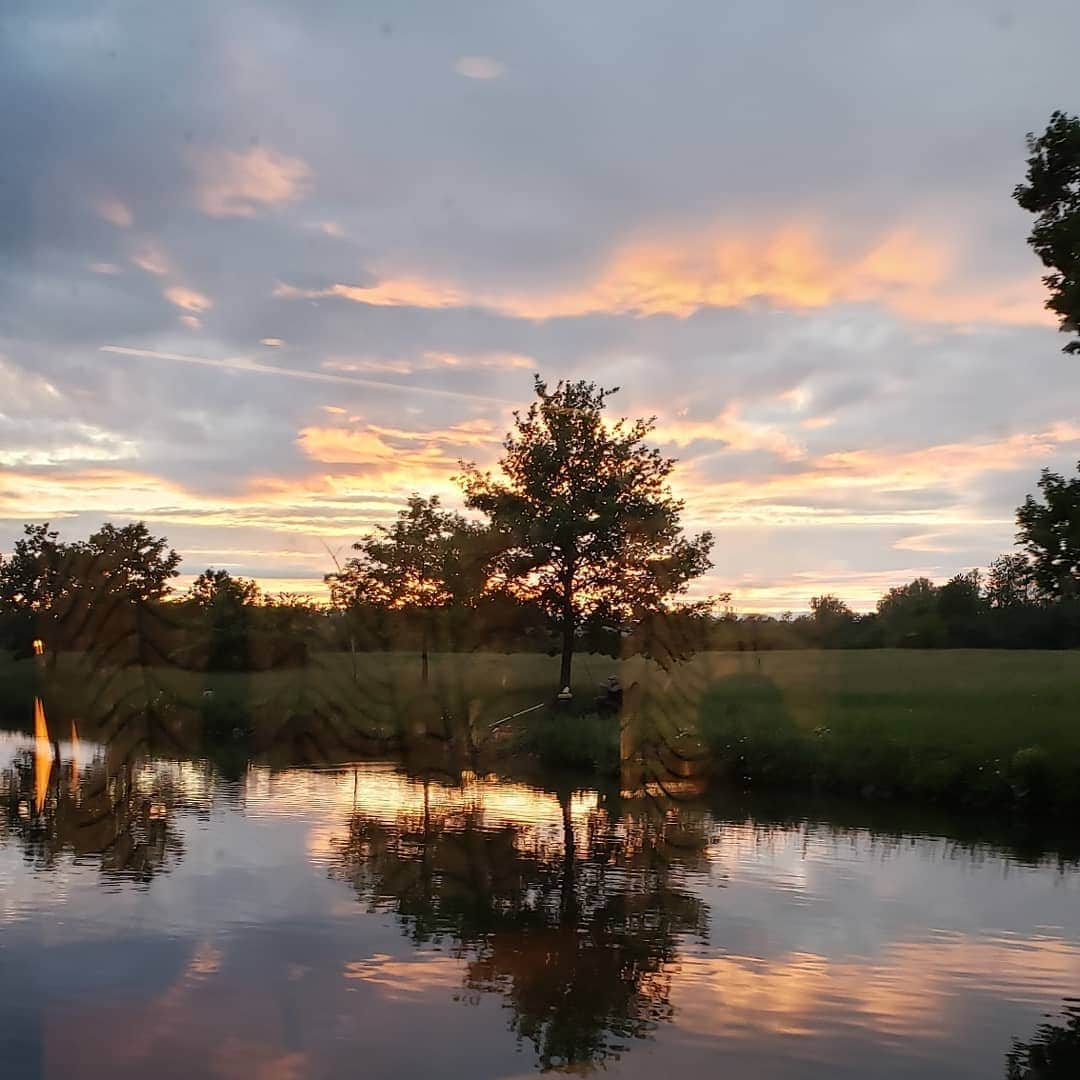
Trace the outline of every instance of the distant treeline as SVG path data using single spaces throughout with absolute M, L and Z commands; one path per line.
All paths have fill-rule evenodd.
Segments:
M 653 420 L 611 422 L 603 413 L 612 392 L 584 382 L 558 384 L 552 391 L 537 377 L 534 401 L 507 437 L 498 475 L 465 464 L 458 480 L 471 518 L 443 509 L 438 498 L 413 494 L 391 524 L 379 525 L 353 545 L 354 555 L 326 576 L 331 604 L 322 607 L 296 596 L 263 594 L 253 581 L 208 568 L 184 594 L 172 591 L 181 556 L 139 522 L 120 527 L 107 523 L 86 540 L 66 541 L 47 525 L 28 525 L 11 553 L 0 557 L 0 646 L 19 652 L 100 649 L 103 662 L 253 670 L 303 664 L 312 649 L 416 651 L 425 683 L 430 651 L 531 651 L 561 654 L 559 687 L 570 685 L 572 656 L 581 651 L 679 660 L 697 651 L 811 648 L 1071 648 L 1080 645 L 1080 480 L 1044 470 L 1037 488 L 1016 511 L 1018 551 L 996 558 L 986 571 L 961 572 L 940 586 L 923 577 L 887 591 L 871 614 L 857 614 L 840 598 L 826 594 L 810 599 L 808 615 L 776 617 L 733 613 L 727 593 L 692 601 L 689 588 L 711 568 L 712 533 L 687 536 L 681 526 L 683 503 L 672 494 L 668 479 L 675 463 L 646 444 Z
M 169 663 L 206 670 L 256 670 L 304 664 L 311 651 L 485 651 L 559 653 L 562 638 L 540 605 L 499 588 L 474 597 L 450 597 L 431 607 L 396 604 L 390 596 L 350 596 L 348 602 L 325 606 L 294 595 L 265 593 L 251 580 L 208 568 L 184 593 L 168 592 L 168 582 L 180 559 L 140 523 L 120 528 L 106 526 L 86 542 L 64 543 L 46 526 L 28 526 L 14 556 L 0 562 L 0 648 L 30 656 L 36 640 L 49 650 L 84 650 L 101 643 L 92 638 L 138 637 L 147 663 Z M 576 633 L 576 650 L 610 655 L 687 656 L 699 651 L 761 651 L 782 649 L 961 648 L 1054 649 L 1080 647 L 1080 596 L 1047 596 L 1037 587 L 1029 558 L 1018 554 L 999 557 L 986 572 L 970 571 L 937 586 L 925 577 L 888 590 L 871 613 L 858 613 L 834 595 L 811 598 L 809 614 L 774 616 L 688 607 L 656 612 L 631 624 L 611 625 L 599 617 L 583 620 Z

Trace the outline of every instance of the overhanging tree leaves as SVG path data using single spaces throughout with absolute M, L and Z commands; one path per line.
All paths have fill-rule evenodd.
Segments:
M 1023 547 L 1031 561 L 1031 572 L 1039 593 L 1046 599 L 1076 598 L 1080 593 L 1080 475 L 1069 479 L 1048 469 L 1043 469 L 1038 485 L 1042 496 L 1041 501 L 1029 494 L 1017 511 L 1017 543 Z
M 1043 279 L 1051 294 L 1045 306 L 1058 315 L 1062 332 L 1080 333 L 1080 119 L 1055 110 L 1045 132 L 1040 136 L 1028 135 L 1028 183 L 1019 185 L 1014 189 L 1014 197 L 1021 207 L 1038 216 L 1028 241 L 1050 272 Z M 1080 340 L 1074 340 L 1064 347 L 1067 352 L 1080 351 Z
M 492 563 L 493 578 L 540 605 L 559 630 L 562 642 L 560 687 L 570 684 L 575 635 L 585 620 L 597 617 L 626 625 L 662 607 L 666 599 L 684 594 L 689 583 L 710 568 L 711 533 L 685 538 L 680 522 L 683 505 L 670 491 L 669 478 L 675 463 L 643 442 L 654 428 L 654 419 L 608 421 L 603 414 L 607 399 L 616 392 L 586 381 L 560 382 L 552 391 L 538 376 L 535 381 L 536 398 L 525 413 L 515 412 L 515 429 L 505 437 L 499 476 L 465 463 L 461 481 L 467 506 L 486 515 L 500 548 Z

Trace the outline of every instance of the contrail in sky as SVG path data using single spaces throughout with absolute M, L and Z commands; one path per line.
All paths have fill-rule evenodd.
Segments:
M 222 369 L 236 372 L 262 374 L 303 380 L 356 386 L 411 395 L 415 394 L 508 406 L 514 402 L 480 394 L 387 382 L 353 376 L 275 366 L 240 357 L 219 359 L 108 344 L 100 347 L 100 351 L 119 355 L 143 357 Z

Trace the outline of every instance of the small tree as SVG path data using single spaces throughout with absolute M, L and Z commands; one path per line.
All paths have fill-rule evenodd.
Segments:
M 1017 540 L 1030 558 L 1032 576 L 1039 594 L 1048 599 L 1075 598 L 1080 592 L 1080 476 L 1068 479 L 1045 468 L 1038 483 L 1042 496 L 1041 501 L 1029 494 L 1016 513 L 1018 527 Z
M 478 530 L 457 513 L 441 510 L 438 496 L 426 498 L 414 493 L 391 526 L 381 526 L 354 546 L 358 556 L 347 561 L 337 573 L 326 576 L 335 606 L 347 609 L 370 605 L 398 612 L 419 626 L 422 682 L 429 679 L 429 650 L 436 613 L 479 592 L 483 581 L 477 577 L 474 542 Z
M 956 574 L 937 590 L 938 611 L 943 627 L 946 645 L 955 647 L 980 645 L 985 635 L 980 626 L 980 619 L 984 612 L 985 606 L 981 574 L 977 569 L 966 573 Z
M 1022 208 L 1038 215 L 1028 241 L 1050 272 L 1043 279 L 1051 294 L 1045 306 L 1059 316 L 1061 331 L 1080 333 L 1080 119 L 1055 110 L 1044 134 L 1036 138 L 1032 133 L 1028 135 L 1028 183 L 1019 185 L 1014 189 L 1014 197 Z M 1067 352 L 1080 351 L 1080 340 L 1072 340 L 1064 347 Z
M 505 437 L 499 477 L 464 462 L 461 480 L 467 506 L 485 514 L 500 547 L 492 563 L 495 577 L 519 595 L 539 603 L 561 636 L 560 687 L 570 684 L 576 633 L 584 620 L 599 611 L 607 619 L 630 623 L 662 608 L 668 598 L 684 594 L 689 583 L 710 568 L 711 533 L 684 538 L 680 522 L 683 503 L 672 495 L 668 481 L 675 463 L 644 443 L 654 426 L 654 419 L 608 421 L 603 414 L 607 400 L 614 392 L 585 381 L 559 382 L 553 391 L 537 376 L 534 385 L 536 399 L 525 413 L 515 412 L 515 430 Z
M 251 611 L 261 600 L 260 589 L 255 581 L 231 575 L 227 570 L 207 568 L 197 577 L 188 591 L 187 599 L 204 614 L 209 634 L 207 665 L 212 670 L 237 670 L 249 668 L 251 662 Z
M 940 645 L 945 634 L 938 609 L 937 597 L 938 591 L 933 582 L 922 576 L 905 585 L 890 588 L 877 604 L 877 611 L 886 645 L 922 648 L 932 648 Z
M 86 548 L 92 559 L 96 560 L 100 571 L 108 582 L 108 590 L 112 593 L 123 593 L 133 602 L 159 600 L 169 591 L 171 579 L 177 576 L 181 557 L 175 550 L 170 549 L 166 538 L 153 536 L 142 521 L 119 528 L 108 522 L 88 538 Z
M 1035 598 L 1031 563 L 1026 555 L 1019 553 L 1007 553 L 996 558 L 988 566 L 985 583 L 985 593 L 987 602 L 991 608 L 1005 609 L 1018 607 L 1032 603 Z
M 833 595 L 828 594 L 812 598 L 809 603 L 814 638 L 818 644 L 824 647 L 836 647 L 847 643 L 845 639 L 856 621 L 856 615 L 846 603 Z

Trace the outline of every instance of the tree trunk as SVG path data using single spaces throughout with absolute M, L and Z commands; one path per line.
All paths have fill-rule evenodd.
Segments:
M 559 795 L 563 827 L 563 871 L 560 892 L 560 905 L 561 921 L 564 926 L 574 925 L 577 921 L 576 872 L 576 847 L 571 810 L 571 798 L 569 792 Z
M 430 636 L 428 619 L 425 612 L 422 617 L 421 634 L 421 659 L 422 671 L 421 678 L 422 684 L 426 686 L 429 680 L 429 657 L 428 653 Z
M 559 683 L 559 689 L 570 686 L 574 643 L 574 620 L 572 608 L 569 603 L 564 606 L 562 621 L 562 653 Z

